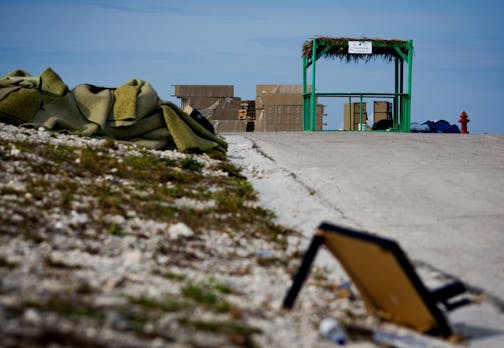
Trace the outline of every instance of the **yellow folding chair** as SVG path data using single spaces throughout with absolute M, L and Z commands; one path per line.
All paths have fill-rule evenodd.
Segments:
M 369 311 L 380 317 L 425 333 L 447 337 L 451 335 L 452 331 L 444 314 L 438 305 L 442 305 L 447 311 L 469 303 L 467 299 L 451 302 L 452 298 L 467 291 L 464 285 L 459 280 L 435 290 L 431 291 L 426 288 L 398 243 L 392 240 L 367 233 L 323 222 L 317 229 L 298 271 L 283 301 L 283 308 L 291 309 L 300 290 L 309 273 L 311 265 L 321 245 L 325 245 L 328 249 L 338 260 L 359 292 Z

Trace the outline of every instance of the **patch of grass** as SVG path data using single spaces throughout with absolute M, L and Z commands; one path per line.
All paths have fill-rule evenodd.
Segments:
M 192 175 L 183 171 L 176 170 L 178 167 L 175 161 L 168 159 L 161 159 L 147 153 L 144 153 L 139 156 L 133 156 L 129 155 L 124 157 L 122 162 L 115 165 L 118 170 L 117 175 L 131 180 L 144 181 L 152 183 L 164 183 L 172 181 L 186 183 L 191 181 Z
M 222 191 L 218 192 L 215 196 L 216 201 L 220 212 L 238 212 L 244 208 L 244 200 L 240 197 L 233 194 L 233 192 L 226 191 Z
M 76 152 L 74 147 L 61 145 L 56 146 L 48 144 L 40 144 L 36 145 L 28 143 L 26 143 L 25 151 L 34 153 L 41 157 L 58 164 L 67 163 L 74 163 L 78 156 Z
M 126 168 L 130 168 L 136 170 L 141 170 L 147 168 L 155 168 L 159 169 L 164 167 L 161 160 L 157 158 L 152 155 L 147 154 L 143 154 L 140 156 L 132 155 L 128 155 L 124 157 L 122 163 Z
M 246 179 L 246 177 L 241 174 L 243 168 L 239 167 L 235 166 L 235 165 L 228 161 L 222 161 L 217 165 L 217 169 L 219 169 L 227 173 L 229 177 L 232 177 L 242 179 Z
M 235 294 L 236 292 L 231 286 L 218 282 L 213 282 L 212 284 L 215 289 L 216 290 L 221 293 L 226 294 Z
M 146 324 L 150 322 L 154 318 L 152 318 L 143 312 L 124 311 L 119 313 L 127 322 L 128 327 L 123 329 L 132 330 L 141 335 Z
M 96 292 L 96 290 L 88 281 L 84 280 L 80 282 L 79 283 L 75 290 L 77 294 L 83 295 L 87 295 L 92 294 Z
M 177 281 L 182 281 L 186 279 L 187 277 L 183 274 L 171 272 L 170 271 L 162 272 L 157 270 L 152 273 L 154 274 L 167 279 Z
M 0 195 L 18 195 L 19 193 L 20 192 L 15 189 L 10 187 L 1 187 L 0 190 Z
M 183 296 L 191 299 L 198 303 L 203 305 L 208 308 L 222 313 L 231 311 L 232 307 L 231 305 L 217 295 L 214 288 L 208 284 L 190 284 L 183 287 L 181 291 Z
M 35 244 L 39 244 L 47 240 L 46 239 L 39 231 L 37 231 L 33 230 L 30 226 L 26 226 L 24 227 L 29 228 L 24 235 L 25 238 L 35 243 Z
M 0 160 L 2 161 L 6 161 L 10 158 L 9 157 L 7 153 L 4 149 L 2 145 L 0 148 Z M 0 162 L 0 167 L 2 167 L 2 165 Z
M 79 317 L 84 317 L 102 322 L 105 318 L 105 314 L 97 308 L 94 308 L 78 301 L 78 298 L 71 299 L 66 294 L 54 294 L 46 302 L 28 301 L 24 303 L 24 307 L 30 307 L 42 310 L 54 312 L 62 316 Z
M 186 309 L 192 307 L 191 303 L 187 301 L 183 301 L 173 298 L 167 297 L 163 297 L 165 298 L 159 300 L 148 297 L 128 297 L 128 301 L 132 304 L 140 306 L 149 309 L 156 309 L 169 312 L 174 312 Z
M 118 145 L 117 141 L 116 141 L 112 138 L 106 138 L 104 142 L 103 147 L 107 149 L 116 150 L 119 148 Z
M 108 230 L 109 234 L 116 236 L 121 237 L 125 236 L 126 234 L 123 230 L 121 226 L 113 222 L 109 224 Z
M 218 191 L 213 194 L 213 198 L 217 201 L 219 208 L 222 212 L 236 212 L 242 210 L 246 201 L 257 201 L 257 195 L 253 188 L 251 184 L 245 180 L 241 179 L 230 179 L 226 184 L 222 185 L 224 189 Z
M 200 172 L 203 167 L 203 165 L 197 161 L 191 156 L 188 156 L 180 160 L 180 164 L 183 169 Z
M 104 214 L 117 215 L 125 215 L 126 211 L 122 195 L 118 194 L 112 188 L 108 183 L 103 182 L 90 188 L 93 190 L 89 193 L 98 199 L 98 206 Z
M 272 222 L 267 222 L 268 227 L 266 235 L 269 240 L 272 241 L 276 242 L 282 246 L 286 246 L 287 244 L 287 236 L 292 233 L 294 232 L 294 231 L 290 229 Z
M 243 197 L 251 200 L 255 200 L 257 199 L 257 195 L 251 183 L 244 179 L 238 179 L 236 180 L 238 187 L 238 194 Z
M 39 163 L 33 163 L 32 166 L 32 173 L 35 173 L 43 175 L 46 174 L 57 174 L 59 170 L 58 167 L 53 164 L 49 162 L 43 162 Z
M 0 268 L 5 268 L 9 270 L 13 270 L 17 268 L 18 266 L 18 264 L 14 262 L 7 260 L 5 257 L 1 256 L 0 257 Z
M 56 146 L 25 143 L 13 144 L 19 149 L 37 153 L 41 159 L 38 171 L 40 175 L 26 178 L 26 187 L 40 207 L 43 202 L 43 209 L 59 208 L 70 209 L 74 201 L 84 194 L 93 198 L 89 208 L 100 212 L 104 215 L 109 214 L 125 215 L 129 211 L 134 210 L 139 217 L 165 222 L 180 221 L 185 223 L 195 230 L 203 231 L 209 228 L 218 228 L 225 231 L 250 231 L 254 238 L 263 238 L 284 245 L 286 235 L 291 232 L 274 225 L 275 215 L 268 210 L 249 205 L 257 200 L 257 194 L 250 183 L 241 174 L 241 169 L 226 160 L 213 165 L 213 169 L 219 169 L 227 172 L 229 176 L 205 176 L 201 171 L 202 166 L 193 155 L 188 155 L 183 160 L 161 159 L 146 151 L 139 151 L 135 154 L 119 156 L 92 148 L 78 148 L 60 145 Z M 171 204 L 173 199 L 184 197 L 203 201 L 211 199 L 217 203 L 216 207 L 199 211 L 178 208 Z M 92 227 L 113 235 L 123 236 L 119 226 L 108 225 L 96 218 Z M 113 179 L 103 180 L 104 174 L 112 175 Z M 110 142 L 109 148 L 114 149 L 117 144 Z M 50 199 L 46 196 L 49 191 L 54 196 Z M 218 187 L 218 190 L 207 190 L 208 187 Z
M 69 207 L 80 187 L 78 183 L 74 178 L 65 177 L 61 177 L 55 182 L 51 182 L 52 188 L 57 190 L 61 193 L 60 200 L 57 204 L 65 207 Z

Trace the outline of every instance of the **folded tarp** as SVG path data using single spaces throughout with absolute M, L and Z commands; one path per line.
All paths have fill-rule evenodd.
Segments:
M 460 130 L 458 126 L 454 124 L 450 124 L 447 120 L 430 121 L 430 120 L 420 124 L 413 122 L 411 123 L 410 130 L 411 132 L 422 133 L 460 133 Z
M 11 124 L 46 128 L 50 130 L 75 132 L 85 136 L 112 137 L 120 141 L 132 143 L 155 149 L 176 149 L 182 152 L 203 152 L 219 156 L 226 155 L 227 143 L 217 135 L 213 134 L 171 102 L 161 100 L 156 92 L 148 82 L 135 78 L 116 88 L 106 88 L 82 83 L 71 90 L 52 69 L 48 68 L 39 76 L 32 76 L 22 70 L 13 71 L 0 79 L 0 121 Z

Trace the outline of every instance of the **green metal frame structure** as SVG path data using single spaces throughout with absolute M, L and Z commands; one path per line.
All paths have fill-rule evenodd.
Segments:
M 412 74 L 413 41 L 373 39 L 363 38 L 358 39 L 348 38 L 337 38 L 319 37 L 305 42 L 303 46 L 303 127 L 304 131 L 316 131 L 316 111 L 317 97 L 335 97 L 348 98 L 350 104 L 355 97 L 362 103 L 364 98 L 389 98 L 393 100 L 393 125 L 392 130 L 402 132 L 409 132 L 410 128 L 411 106 Z M 334 92 L 316 92 L 316 61 L 322 57 L 335 58 L 349 62 L 362 60 L 368 62 L 379 57 L 388 62 L 395 62 L 395 84 L 393 93 L 354 92 L 350 93 Z M 370 41 L 372 45 L 372 54 L 353 54 L 348 52 L 349 41 Z M 311 90 L 307 89 L 307 73 L 310 65 L 312 69 Z M 404 92 L 404 61 L 407 65 L 407 88 Z M 362 106 L 360 116 L 362 122 Z

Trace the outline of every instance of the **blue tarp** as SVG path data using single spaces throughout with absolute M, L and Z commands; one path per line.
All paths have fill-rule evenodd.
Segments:
M 430 120 L 420 124 L 416 122 L 412 122 L 410 126 L 410 131 L 418 133 L 460 133 L 460 130 L 458 126 L 454 124 L 450 124 L 447 120 L 431 121 Z

